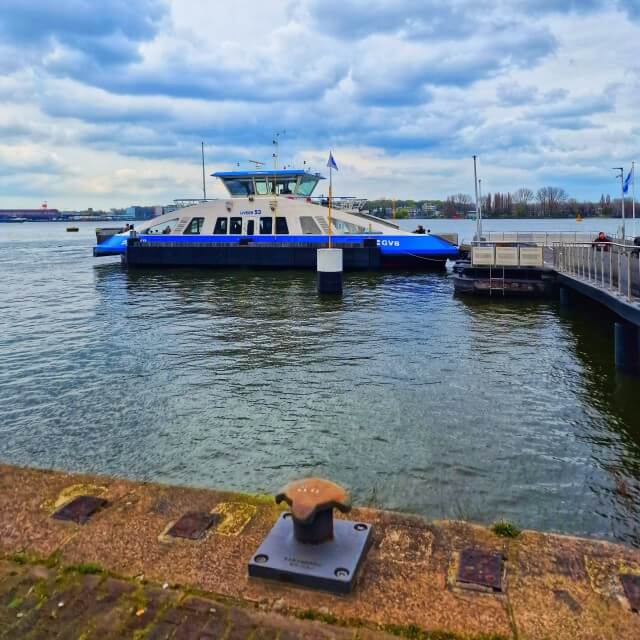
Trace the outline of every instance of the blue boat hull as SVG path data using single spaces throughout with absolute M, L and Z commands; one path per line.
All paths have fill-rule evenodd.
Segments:
M 361 244 L 365 241 L 375 240 L 385 265 L 396 265 L 401 266 L 421 261 L 430 261 L 443 262 L 448 259 L 455 260 L 459 255 L 457 247 L 437 236 L 431 235 L 387 235 L 382 236 L 366 235 L 332 235 L 332 242 L 334 246 Z M 197 235 L 189 236 L 157 235 L 139 235 L 140 243 L 152 243 L 179 245 L 215 243 L 217 245 L 224 243 L 229 245 L 240 244 L 241 241 L 248 242 L 253 246 L 277 243 L 281 245 L 303 246 L 316 245 L 320 248 L 327 245 L 328 237 L 312 235 L 245 236 L 223 235 Z M 117 234 L 94 247 L 94 256 L 118 255 L 126 253 L 128 234 Z

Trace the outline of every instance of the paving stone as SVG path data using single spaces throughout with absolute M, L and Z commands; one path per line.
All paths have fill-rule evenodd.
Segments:
M 187 618 L 188 612 L 181 608 L 177 607 L 173 607 L 166 610 L 163 615 L 161 619 L 162 622 L 178 626 Z
M 257 640 L 275 640 L 278 635 L 278 630 L 273 628 L 267 627 L 259 627 L 255 630 L 254 639 Z
M 226 611 L 220 606 L 216 611 L 216 615 L 210 615 L 202 630 L 203 636 L 210 635 L 216 638 L 222 638 L 227 627 Z
M 174 636 L 173 637 L 174 640 L 198 640 L 207 620 L 206 614 L 199 612 L 191 612 L 185 620 L 178 627 Z
M 140 615 L 132 611 L 130 618 L 126 623 L 125 630 L 131 632 L 145 628 L 153 622 L 165 606 L 175 598 L 174 594 L 158 589 L 150 588 L 152 589 L 145 589 L 144 594 L 146 601 L 143 613 Z
M 234 608 L 229 611 L 229 617 L 230 629 L 226 640 L 243 640 L 248 637 L 257 625 L 249 614 L 243 610 Z
M 212 600 L 207 599 L 193 596 L 189 596 L 180 602 L 180 607 L 186 609 L 193 611 L 200 612 L 204 612 L 209 613 L 212 608 L 215 609 L 216 607 L 216 602 Z
M 169 623 L 165 623 L 161 622 L 161 623 L 154 625 L 150 631 L 145 637 L 145 640 L 167 640 L 172 637 L 176 630 L 176 626 Z

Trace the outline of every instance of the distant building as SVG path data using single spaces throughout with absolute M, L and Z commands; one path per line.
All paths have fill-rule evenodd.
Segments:
M 156 207 L 150 206 L 139 206 L 131 206 L 126 209 L 126 219 L 133 220 L 147 220 L 152 218 L 156 215 Z
M 45 207 L 37 209 L 0 209 L 0 219 L 5 219 L 20 218 L 30 220 L 37 220 L 45 221 L 59 219 L 61 216 L 59 209 L 52 209 Z
M 423 214 L 427 217 L 439 217 L 441 213 L 436 203 L 430 202 L 423 202 L 421 209 Z

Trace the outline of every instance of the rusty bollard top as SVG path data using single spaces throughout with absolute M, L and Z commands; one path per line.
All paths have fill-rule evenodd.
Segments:
M 276 503 L 284 501 L 290 506 L 293 519 L 300 524 L 305 525 L 312 523 L 318 513 L 336 508 L 343 512 L 348 512 L 351 507 L 349 496 L 346 490 L 333 482 L 319 478 L 308 478 L 288 483 L 276 496 Z

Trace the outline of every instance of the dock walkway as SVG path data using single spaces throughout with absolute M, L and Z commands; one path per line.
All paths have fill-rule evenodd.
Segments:
M 553 251 L 553 266 L 558 274 L 558 283 L 562 286 L 568 287 L 606 306 L 627 322 L 640 328 L 640 265 L 639 258 L 640 248 L 632 245 L 613 242 L 609 243 L 585 243 L 557 245 Z
M 247 577 L 247 563 L 281 512 L 272 498 L 129 481 L 115 478 L 0 466 L 0 638 L 62 638 L 90 640 L 100 638 L 228 640 L 243 639 L 333 638 L 376 639 L 388 634 L 416 640 L 585 639 L 637 639 L 640 620 L 640 550 L 607 542 L 526 531 L 514 538 L 500 537 L 485 527 L 454 521 L 427 522 L 417 517 L 368 509 L 355 509 L 349 517 L 371 524 L 373 540 L 352 595 L 339 596 Z M 215 515 L 215 522 L 201 539 L 173 538 L 169 529 L 188 511 Z M 97 512 L 76 522 L 57 519 L 52 515 L 82 494 L 105 501 Z

